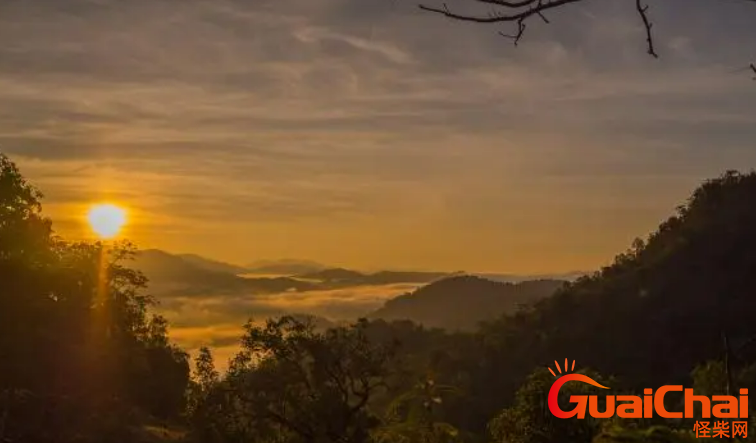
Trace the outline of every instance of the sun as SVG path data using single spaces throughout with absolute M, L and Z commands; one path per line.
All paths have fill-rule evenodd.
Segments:
M 109 239 L 117 236 L 127 221 L 126 212 L 124 208 L 111 204 L 96 204 L 91 207 L 87 215 L 87 219 L 91 228 L 96 235 L 103 239 Z

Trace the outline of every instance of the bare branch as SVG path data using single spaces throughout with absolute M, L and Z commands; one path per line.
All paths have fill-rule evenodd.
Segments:
M 636 7 L 638 12 L 642 19 L 646 32 L 648 48 L 648 53 L 655 58 L 658 58 L 658 54 L 656 53 L 654 45 L 652 36 L 651 29 L 653 25 L 648 18 L 647 13 L 649 6 L 647 5 L 643 6 L 641 0 L 636 0 Z
M 514 40 L 514 45 L 517 46 L 524 33 L 526 26 L 524 22 L 524 20 L 520 20 L 516 23 L 518 24 L 518 28 L 516 34 L 512 35 L 508 34 L 504 34 L 503 32 L 499 32 L 499 34 L 505 37 L 510 38 Z
M 418 5 L 422 10 L 442 15 L 448 18 L 460 21 L 488 24 L 503 23 L 512 23 L 517 25 L 515 32 L 511 34 L 499 32 L 501 36 L 512 39 L 516 47 L 525 32 L 527 20 L 534 16 L 540 17 L 546 24 L 550 23 L 544 12 L 570 4 L 580 2 L 584 0 L 468 0 L 468 3 L 480 3 L 494 6 L 494 10 L 484 15 L 457 12 L 450 10 L 446 3 L 442 3 L 440 7 L 423 4 Z M 653 25 L 648 15 L 649 5 L 643 3 L 643 0 L 635 0 L 637 12 L 641 19 L 645 30 L 648 54 L 655 58 L 659 58 L 656 48 L 652 31 Z M 743 70 L 752 70 L 756 75 L 756 63 L 751 63 L 749 67 Z M 756 3 L 756 0 L 741 0 L 747 3 Z
M 481 23 L 492 23 L 517 22 L 517 30 L 515 34 L 507 34 L 500 32 L 502 36 L 513 39 L 516 46 L 524 34 L 526 20 L 533 16 L 539 16 L 546 24 L 551 23 L 542 12 L 572 3 L 576 3 L 584 0 L 522 0 L 518 1 L 500 0 L 473 0 L 477 2 L 498 6 L 506 10 L 505 14 L 490 13 L 486 15 L 471 15 L 453 12 L 449 9 L 447 4 L 443 2 L 442 7 L 427 6 L 423 4 L 419 5 L 420 9 L 443 15 L 449 18 L 462 21 Z M 644 6 L 640 0 L 636 0 L 636 8 L 643 21 L 646 32 L 648 47 L 648 53 L 657 59 L 659 54 L 656 53 L 651 31 L 653 25 L 647 16 L 648 5 Z
M 516 10 L 509 14 L 502 14 L 491 16 L 487 16 L 469 15 L 451 12 L 445 4 L 443 8 L 434 7 L 420 4 L 419 8 L 426 11 L 437 13 L 456 20 L 483 23 L 517 22 L 551 9 L 571 3 L 575 3 L 584 0 L 554 0 L 544 3 L 537 0 L 526 0 L 519 2 L 509 2 L 501 0 L 475 0 L 484 3 L 492 4 Z
M 515 9 L 516 8 L 520 8 L 531 5 L 538 2 L 538 0 L 525 0 L 517 1 L 495 0 L 475 0 L 482 3 L 487 3 L 509 8 Z

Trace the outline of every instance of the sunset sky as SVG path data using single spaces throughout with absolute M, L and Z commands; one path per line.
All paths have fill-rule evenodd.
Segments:
M 0 8 L 0 147 L 46 195 L 45 208 L 61 234 L 77 238 L 87 234 L 84 216 L 90 203 L 106 199 L 128 207 L 132 218 L 125 234 L 140 246 L 195 253 L 242 264 L 260 259 L 299 258 L 358 268 L 409 268 L 524 273 L 590 270 L 606 263 L 638 236 L 645 236 L 680 205 L 700 182 L 730 169 L 749 170 L 756 166 L 756 83 L 744 68 L 756 57 L 756 3 L 733 0 L 649 0 L 660 60 L 646 55 L 644 32 L 631 0 L 593 0 L 550 14 L 551 26 L 534 21 L 519 48 L 497 34 L 503 27 L 463 24 L 419 11 L 412 0 L 2 0 Z

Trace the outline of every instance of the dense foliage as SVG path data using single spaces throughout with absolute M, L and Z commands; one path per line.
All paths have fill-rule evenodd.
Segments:
M 114 435 L 125 435 L 147 415 L 167 419 L 179 416 L 183 410 L 189 367 L 186 354 L 168 343 L 165 319 L 148 315 L 147 308 L 153 301 L 141 291 L 147 283 L 142 276 L 123 265 L 132 250 L 126 245 L 69 243 L 54 235 L 50 221 L 41 214 L 40 193 L 26 181 L 8 158 L 0 156 L 0 342 L 0 441 L 23 442 L 100 442 Z
M 691 420 L 635 419 L 559 420 L 549 413 L 544 400 L 554 377 L 544 368 L 556 359 L 576 359 L 579 369 L 618 392 L 639 394 L 644 389 L 679 383 L 708 395 L 756 388 L 756 302 L 756 204 L 756 174 L 727 173 L 702 185 L 654 234 L 636 242 L 610 266 L 466 334 L 424 328 L 410 322 L 364 321 L 322 330 L 306 319 L 291 316 L 268 320 L 265 325 L 247 324 L 240 351 L 225 374 L 218 373 L 208 348 L 196 355 L 191 378 L 187 355 L 168 341 L 166 320 L 148 313 L 152 300 L 145 293 L 146 279 L 124 263 L 132 251 L 126 246 L 67 242 L 55 235 L 50 222 L 41 213 L 40 194 L 26 182 L 10 159 L 0 157 L 0 428 L 0 442 L 134 442 L 146 439 L 179 439 L 199 443 L 253 442 L 302 443 L 497 442 L 520 443 L 606 443 L 636 441 L 683 442 L 693 440 Z M 144 433 L 158 421 L 179 432 Z M 566 385 L 561 395 L 590 392 L 591 387 Z

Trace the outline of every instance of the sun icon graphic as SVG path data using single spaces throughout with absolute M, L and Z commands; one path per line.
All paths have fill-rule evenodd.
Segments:
M 566 372 L 570 371 L 574 371 L 576 361 L 574 360 L 573 359 L 571 367 L 570 369 L 568 363 L 569 363 L 568 359 L 565 359 L 564 364 L 564 371 Z M 555 364 L 558 372 L 562 375 L 562 370 L 558 362 L 555 359 Z M 548 369 L 554 377 L 558 377 L 557 376 L 553 370 L 549 367 Z

